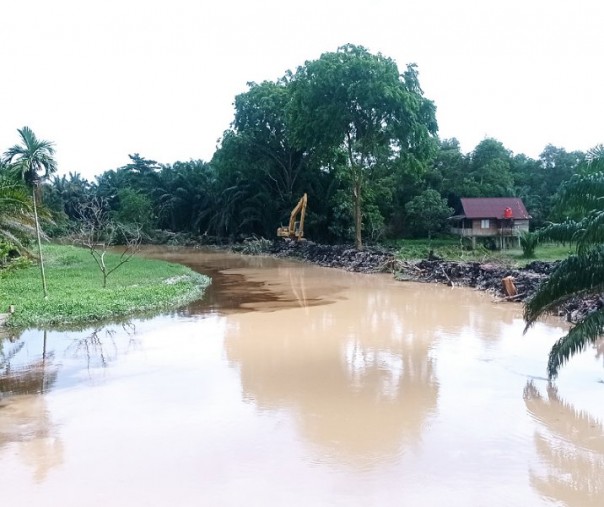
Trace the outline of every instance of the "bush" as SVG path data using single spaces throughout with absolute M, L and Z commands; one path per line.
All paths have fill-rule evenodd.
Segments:
M 525 231 L 520 234 L 520 244 L 523 251 L 523 258 L 533 258 L 535 255 L 535 250 L 539 242 L 539 234 Z

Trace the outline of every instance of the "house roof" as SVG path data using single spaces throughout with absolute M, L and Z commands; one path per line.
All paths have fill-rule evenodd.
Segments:
M 512 218 L 517 219 L 527 219 L 531 218 L 526 209 L 521 199 L 514 197 L 500 197 L 496 198 L 461 198 L 461 202 L 463 210 L 463 214 L 467 218 L 472 219 L 489 218 L 504 219 L 504 210 L 509 207 L 512 211 Z

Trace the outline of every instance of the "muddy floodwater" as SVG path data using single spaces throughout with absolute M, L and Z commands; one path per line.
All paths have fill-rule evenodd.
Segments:
M 566 328 L 556 319 L 540 323 L 523 336 L 522 306 L 495 302 L 489 295 L 468 289 L 394 281 L 391 276 L 356 274 L 281 260 L 188 250 L 149 249 L 145 254 L 181 262 L 213 277 L 214 283 L 202 301 L 167 314 L 77 331 L 29 330 L 0 344 L 0 499 L 5 506 L 364 506 L 604 506 L 604 347 L 588 349 L 564 367 L 553 385 L 544 378 L 548 349 Z

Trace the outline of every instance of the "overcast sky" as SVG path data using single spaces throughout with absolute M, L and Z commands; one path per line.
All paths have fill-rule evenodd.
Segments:
M 470 152 L 484 137 L 494 137 L 515 153 L 537 157 L 548 143 L 570 150 L 586 150 L 604 141 L 604 29 L 604 2 L 593 0 L 364 0 L 309 0 L 294 2 L 283 0 L 94 0 L 1 0 L 0 5 L 0 152 L 18 141 L 17 127 L 30 126 L 40 138 L 55 141 L 60 173 L 77 172 L 90 179 L 101 172 L 127 164 L 129 152 L 165 163 L 200 158 L 209 161 L 223 132 L 233 119 L 233 97 L 246 90 L 247 81 L 275 80 L 289 70 L 347 43 L 359 44 L 394 59 L 402 71 L 407 63 L 416 62 L 425 95 L 436 103 L 440 138 L 457 137 L 464 152 Z

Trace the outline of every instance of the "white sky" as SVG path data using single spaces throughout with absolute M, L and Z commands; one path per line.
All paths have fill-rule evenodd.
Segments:
M 548 143 L 570 150 L 586 150 L 603 141 L 604 105 L 604 2 L 597 0 L 310 0 L 291 2 L 284 0 L 225 0 L 212 2 L 187 0 L 0 0 L 0 152 L 17 142 L 17 128 L 29 125 L 40 138 L 55 141 L 60 173 L 79 172 L 87 178 L 126 164 L 130 152 L 164 163 L 200 158 L 209 161 L 220 137 L 233 119 L 233 97 L 247 89 L 246 82 L 278 79 L 288 70 L 350 41 L 395 59 L 402 71 L 407 63 L 417 62 L 425 95 L 436 102 L 441 138 L 457 137 L 466 153 L 485 137 L 494 137 L 514 152 L 536 157 Z

